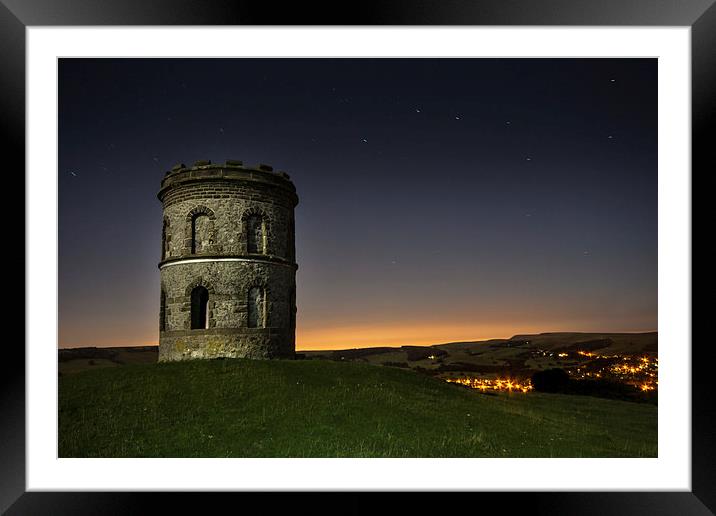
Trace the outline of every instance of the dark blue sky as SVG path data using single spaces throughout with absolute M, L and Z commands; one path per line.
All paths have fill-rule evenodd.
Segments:
M 657 328 L 657 60 L 649 59 L 61 59 L 59 70 L 59 281 L 60 347 L 154 344 L 158 339 L 161 206 L 155 195 L 164 172 L 177 163 L 205 159 L 268 163 L 291 174 L 301 200 L 296 210 L 298 348 L 418 344 L 508 336 L 533 331 L 637 331 Z

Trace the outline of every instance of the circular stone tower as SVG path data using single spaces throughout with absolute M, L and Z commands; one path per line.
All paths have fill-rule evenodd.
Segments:
M 295 272 L 294 209 L 298 202 L 295 188 L 286 172 L 276 172 L 269 166 L 244 167 L 241 161 L 228 161 L 224 164 L 212 164 L 208 161 L 196 161 L 192 167 L 177 165 L 163 177 L 158 197 L 163 206 L 162 247 L 159 266 L 161 279 L 159 361 L 172 361 L 199 358 L 234 357 L 261 358 L 293 358 L 295 350 Z

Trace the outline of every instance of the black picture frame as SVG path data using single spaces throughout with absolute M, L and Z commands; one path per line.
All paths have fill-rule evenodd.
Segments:
M 11 170 L 25 170 L 25 51 L 27 26 L 140 25 L 464 25 L 684 26 L 691 27 L 692 89 L 692 180 L 716 169 L 712 144 L 707 137 L 716 117 L 716 0 L 435 0 L 411 1 L 391 0 L 324 4 L 215 0 L 0 0 L 0 112 L 2 120 L 4 163 Z M 708 342 L 702 343 L 692 338 L 692 486 L 691 492 L 473 493 L 452 498 L 449 507 L 482 509 L 492 504 L 517 512 L 537 514 L 712 514 L 716 509 L 716 451 L 712 418 L 716 409 L 708 389 L 713 353 Z M 0 380 L 0 511 L 16 514 L 116 514 L 142 512 L 158 497 L 164 512 L 192 512 L 196 508 L 206 508 L 205 502 L 188 493 L 131 493 L 25 492 L 25 350 L 14 341 L 5 343 L 2 362 L 13 365 L 4 367 Z M 301 494 L 299 499 L 314 512 L 361 513 L 380 506 L 375 494 L 351 493 L 337 501 L 333 496 Z M 413 497 L 411 504 L 441 512 L 450 510 L 434 497 L 423 494 Z M 261 496 L 263 512 L 285 501 L 284 495 Z M 220 497 L 243 497 L 242 503 L 251 503 L 258 493 L 226 493 Z M 20 256 L 6 257 L 11 263 L 20 261 Z

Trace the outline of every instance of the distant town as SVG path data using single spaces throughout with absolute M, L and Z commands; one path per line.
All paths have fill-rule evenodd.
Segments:
M 565 362 L 563 369 L 575 380 L 583 380 L 596 379 L 622 383 L 644 392 L 656 391 L 658 386 L 658 357 L 646 355 L 622 355 L 618 354 L 604 355 L 588 351 L 564 352 L 556 352 L 538 349 L 531 354 L 535 358 L 550 358 Z M 503 391 L 526 392 L 533 390 L 531 378 L 494 378 L 462 374 L 457 376 L 445 376 L 445 381 L 461 384 L 475 389 Z

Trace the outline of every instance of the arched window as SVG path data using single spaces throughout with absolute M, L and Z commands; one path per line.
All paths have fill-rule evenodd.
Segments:
M 161 290 L 160 299 L 160 331 L 166 331 L 166 294 L 164 290 Z
M 207 253 L 212 251 L 215 215 L 212 209 L 205 206 L 197 205 L 187 213 L 185 221 L 184 238 L 182 249 L 182 255 L 191 254 Z
M 208 326 L 209 314 L 208 309 L 209 291 L 203 286 L 196 286 L 191 293 L 191 329 L 207 329 L 209 325 Z
M 248 304 L 248 328 L 262 328 L 266 327 L 266 308 L 265 289 L 256 286 L 249 289 Z
M 197 254 L 207 250 L 209 243 L 209 235 L 210 217 L 203 213 L 200 213 L 193 216 L 191 220 L 191 254 Z
M 294 239 L 294 224 L 293 220 L 290 220 L 288 229 L 287 234 L 286 250 L 285 255 L 288 260 L 293 260 L 295 259 L 294 255 L 295 251 L 294 246 L 295 246 Z
M 169 220 L 166 218 L 164 218 L 162 230 L 162 244 L 161 259 L 162 261 L 168 256 L 169 252 L 169 244 L 171 237 L 169 230 L 170 226 Z
M 250 253 L 264 254 L 266 251 L 266 232 L 265 223 L 262 216 L 256 214 L 252 214 L 246 219 L 247 241 L 247 252 Z

